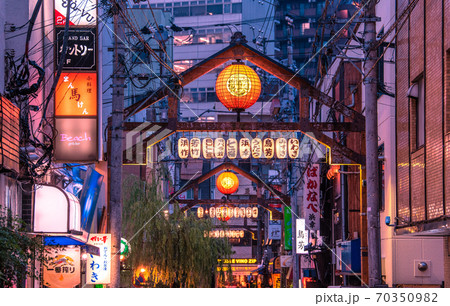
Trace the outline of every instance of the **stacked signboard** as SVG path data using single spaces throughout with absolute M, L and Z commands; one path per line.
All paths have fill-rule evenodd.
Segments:
M 63 69 L 58 81 L 55 93 L 55 103 L 54 107 L 56 135 L 55 140 L 55 160 L 62 162 L 92 162 L 98 160 L 98 117 L 99 111 L 98 100 L 98 71 L 97 4 L 97 0 L 87 0 L 71 1 L 71 8 L 69 16 L 69 32 L 65 32 L 68 0 L 54 0 L 55 8 L 54 22 L 55 28 L 54 34 L 55 48 L 55 71 L 62 64 Z M 61 63 L 65 39 L 66 41 L 66 51 L 64 61 Z

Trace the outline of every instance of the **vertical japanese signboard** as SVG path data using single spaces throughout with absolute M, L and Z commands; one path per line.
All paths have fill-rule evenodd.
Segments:
M 47 257 L 48 260 L 43 269 L 43 282 L 46 287 L 55 288 L 72 288 L 80 284 L 81 280 L 80 257 L 80 248 L 77 246 L 68 246 L 64 247 L 46 247 Z
M 95 246 L 99 248 L 100 252 L 100 256 L 89 254 L 86 265 L 86 284 L 110 284 L 111 262 L 111 234 L 90 234 L 89 236 L 88 243 Z
M 309 232 L 305 227 L 305 219 L 296 219 L 296 253 L 299 254 L 307 254 L 307 252 L 305 249 L 305 247 L 308 243 Z
M 71 5 L 69 21 L 69 26 L 96 26 L 97 20 L 97 0 L 72 0 L 70 4 Z M 70 1 L 66 0 L 54 0 L 55 14 L 55 25 L 60 26 L 64 26 L 66 23 L 66 17 L 67 7 Z
M 63 69 L 55 91 L 54 111 L 56 135 L 55 140 L 55 160 L 61 162 L 92 162 L 98 160 L 98 151 L 99 137 L 98 133 L 99 117 L 98 89 L 97 56 L 98 45 L 97 28 L 97 0 L 83 0 L 71 1 L 67 46 L 64 63 L 59 63 L 63 50 L 63 45 L 65 33 L 66 13 L 68 1 L 64 0 L 54 0 L 55 8 L 55 59 L 55 71 L 61 64 Z
M 319 164 L 312 164 L 308 166 L 305 172 L 304 177 L 303 201 L 304 205 L 304 215 L 306 222 L 306 226 L 308 230 L 320 230 L 320 181 Z
M 284 208 L 284 236 L 285 242 L 284 244 L 285 250 L 292 250 L 292 217 L 291 208 L 285 205 Z

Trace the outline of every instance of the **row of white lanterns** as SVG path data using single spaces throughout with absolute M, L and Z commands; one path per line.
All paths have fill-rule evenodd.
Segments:
M 209 234 L 206 230 L 204 233 L 204 237 L 217 238 L 244 238 L 245 232 L 244 234 L 244 230 L 211 230 L 213 231 L 209 231 Z
M 281 159 L 288 157 L 294 159 L 299 157 L 299 139 L 295 138 L 276 138 L 278 139 L 267 138 L 263 139 L 259 138 L 248 139 L 250 138 L 241 138 L 238 143 L 238 139 L 232 138 L 226 140 L 222 138 L 213 139 L 209 137 L 202 139 L 196 137 L 189 139 L 183 137 L 178 140 L 178 153 L 180 158 L 184 159 L 189 157 L 196 159 L 201 157 L 201 153 L 203 153 L 203 158 L 207 159 L 216 158 L 220 159 L 226 156 L 230 159 L 235 159 L 238 155 L 238 150 L 241 159 L 247 159 L 251 156 L 254 158 L 265 158 L 270 159 L 275 157 Z
M 258 207 L 229 207 L 223 206 L 218 208 L 213 207 L 209 208 L 209 210 L 202 207 L 197 208 L 197 214 L 198 218 L 202 218 L 207 215 L 211 218 L 225 219 L 236 218 L 245 218 L 243 217 L 252 218 L 258 218 Z

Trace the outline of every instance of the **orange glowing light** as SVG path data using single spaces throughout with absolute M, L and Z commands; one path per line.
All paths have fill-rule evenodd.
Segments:
M 62 73 L 55 91 L 55 116 L 97 116 L 97 77 L 96 73 L 90 73 L 81 72 L 77 73 Z
M 236 62 L 225 68 L 219 75 L 216 81 L 216 93 L 218 98 L 224 106 L 230 110 L 240 112 L 252 106 L 256 102 L 260 95 L 261 89 L 261 82 L 255 71 L 251 68 L 240 62 Z
M 226 172 L 221 173 L 218 177 L 216 181 L 216 185 L 219 191 L 224 194 L 231 194 L 237 191 L 237 190 L 239 186 L 239 182 L 238 178 L 234 173 L 226 171 Z

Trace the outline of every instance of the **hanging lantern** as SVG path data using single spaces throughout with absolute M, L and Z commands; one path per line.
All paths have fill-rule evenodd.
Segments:
M 251 153 L 250 140 L 247 138 L 241 138 L 239 144 L 240 157 L 243 159 L 245 159 L 249 158 Z
M 204 209 L 201 207 L 200 206 L 197 210 L 197 214 L 198 218 L 203 218 L 204 214 Z
M 219 75 L 216 81 L 216 93 L 219 100 L 226 108 L 233 111 L 240 112 L 252 106 L 256 102 L 260 95 L 261 89 L 261 82 L 255 71 L 251 68 L 240 62 L 236 62 L 225 68 Z
M 214 148 L 215 158 L 219 158 L 220 159 L 224 158 L 225 154 L 225 140 L 222 138 L 216 138 L 214 142 Z
M 211 207 L 209 210 L 210 219 L 211 218 L 215 218 L 216 214 L 216 210 L 215 207 Z
M 247 207 L 245 210 L 246 216 L 247 218 L 251 218 L 252 216 L 252 209 L 251 207 Z
M 253 138 L 251 142 L 252 154 L 253 158 L 261 158 L 262 154 L 262 140 L 259 138 Z
M 258 207 L 252 207 L 252 218 L 257 218 L 258 216 Z
M 245 208 L 241 207 L 240 209 L 239 207 L 239 216 L 240 218 L 244 218 L 245 216 Z
M 203 139 L 202 146 L 203 153 L 203 157 L 206 159 L 210 159 L 214 157 L 213 155 L 214 153 L 214 142 L 210 137 Z
M 200 157 L 201 149 L 201 142 L 199 138 L 192 138 L 190 141 L 190 151 L 191 157 L 197 159 Z
M 297 158 L 299 154 L 299 140 L 296 138 L 290 138 L 288 141 L 288 149 L 289 157 L 293 159 Z
M 267 159 L 273 158 L 274 154 L 275 147 L 274 146 L 274 140 L 271 138 L 265 138 L 263 142 L 263 150 L 265 158 L 269 158 Z
M 230 235 L 232 239 L 233 238 L 236 238 L 236 231 L 231 231 L 231 233 L 230 234 L 232 235 Z
M 285 138 L 278 138 L 276 141 L 276 150 L 277 158 L 283 159 L 286 158 L 287 154 L 287 142 Z
M 180 158 L 184 159 L 188 157 L 189 155 L 189 141 L 187 138 L 183 137 L 179 139 L 178 140 L 178 154 Z
M 219 234 L 220 232 L 220 238 L 224 238 L 225 236 L 225 231 L 224 230 L 220 230 Z
M 244 230 L 240 230 L 239 233 L 240 238 L 244 238 Z
M 227 171 L 226 172 L 222 172 L 218 177 L 216 181 L 216 185 L 219 191 L 224 194 L 232 194 L 232 193 L 236 192 L 239 186 L 239 182 L 238 178 L 234 173 Z
M 230 220 L 233 216 L 233 208 L 229 207 L 227 207 L 227 215 Z
M 235 218 L 239 218 L 239 207 L 234 207 L 233 210 L 233 217 Z
M 233 138 L 231 138 L 227 140 L 226 149 L 227 153 L 227 157 L 230 159 L 235 159 L 237 156 L 237 151 L 238 147 L 237 144 L 237 140 Z

